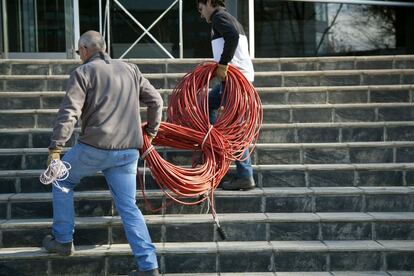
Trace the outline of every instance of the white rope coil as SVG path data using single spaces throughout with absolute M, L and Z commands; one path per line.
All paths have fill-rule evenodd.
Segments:
M 52 184 L 63 192 L 67 193 L 71 190 L 65 187 L 61 187 L 58 182 L 58 181 L 62 181 L 66 179 L 69 175 L 69 170 L 71 169 L 71 165 L 68 162 L 62 161 L 58 159 L 53 159 L 47 169 L 40 175 L 39 179 L 42 184 L 47 185 Z

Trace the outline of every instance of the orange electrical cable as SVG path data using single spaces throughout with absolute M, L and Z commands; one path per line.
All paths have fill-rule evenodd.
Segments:
M 149 142 L 148 138 L 144 134 L 144 144 L 140 152 L 142 157 L 148 165 L 153 177 L 165 195 L 174 201 L 186 205 L 198 204 L 209 198 L 213 213 L 215 217 L 214 202 L 214 192 L 221 180 L 227 172 L 232 161 L 241 160 L 242 154 L 251 144 L 256 145 L 263 116 L 263 111 L 260 99 L 258 94 L 252 85 L 239 70 L 229 65 L 228 75 L 224 87 L 220 111 L 214 125 L 210 124 L 209 119 L 208 96 L 210 80 L 214 77 L 217 63 L 208 62 L 200 65 L 192 72 L 184 76 L 174 89 L 170 97 L 167 112 L 167 122 L 162 122 L 157 135 L 152 142 L 153 145 L 164 146 L 184 150 L 201 151 L 203 155 L 203 165 L 192 167 L 177 166 L 165 160 Z M 140 181 L 144 198 L 147 202 L 142 181 Z M 194 199 L 190 203 L 179 198 Z

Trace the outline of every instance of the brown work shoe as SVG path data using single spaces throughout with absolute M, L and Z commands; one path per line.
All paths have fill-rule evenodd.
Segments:
M 73 242 L 65 243 L 60 243 L 57 241 L 55 239 L 52 235 L 47 235 L 43 240 L 42 244 L 45 249 L 50 253 L 56 253 L 62 256 L 68 256 L 72 255 L 74 251 L 74 247 Z
M 252 176 L 248 177 L 238 177 L 231 179 L 233 180 L 223 182 L 221 186 L 223 190 L 249 190 L 254 188 L 255 186 L 255 182 Z

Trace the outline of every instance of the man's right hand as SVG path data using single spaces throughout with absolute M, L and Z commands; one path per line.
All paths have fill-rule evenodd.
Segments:
M 47 166 L 49 166 L 52 160 L 60 160 L 60 155 L 62 151 L 62 149 L 60 148 L 57 148 L 53 149 L 49 149 L 49 153 L 47 161 Z
M 219 64 L 218 63 L 216 71 L 216 75 L 221 81 L 225 81 L 227 76 L 228 66 L 229 65 Z

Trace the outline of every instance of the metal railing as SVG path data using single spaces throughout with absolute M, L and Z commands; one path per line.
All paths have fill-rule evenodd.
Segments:
M 182 13 L 182 0 L 176 0 L 166 8 L 162 14 L 147 28 L 142 25 L 118 0 L 112 0 L 135 24 L 144 31 L 119 58 L 124 58 L 142 38 L 147 34 L 154 42 L 169 58 L 174 59 L 174 57 L 149 31 L 177 4 L 179 5 L 179 52 L 180 58 L 183 58 L 183 36 Z M 103 37 L 107 40 L 107 44 L 110 45 L 110 13 L 109 4 L 110 0 L 106 0 L 106 5 L 104 23 L 103 28 L 100 23 L 100 30 L 104 29 Z M 99 6 L 101 7 L 102 3 L 100 2 L 103 0 L 99 0 Z M 109 51 L 110 47 L 108 47 L 108 54 L 110 53 Z

